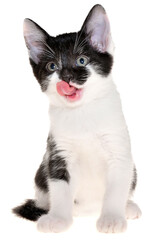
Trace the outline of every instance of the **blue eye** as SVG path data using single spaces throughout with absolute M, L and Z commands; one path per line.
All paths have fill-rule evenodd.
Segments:
M 80 58 L 79 61 L 81 64 L 84 64 L 85 61 L 84 58 Z
M 81 56 L 77 58 L 76 61 L 76 65 L 82 67 L 86 66 L 88 64 L 89 60 L 86 56 Z
M 49 70 L 50 72 L 54 72 L 57 68 L 56 64 L 53 62 L 48 63 L 46 66 L 48 71 Z

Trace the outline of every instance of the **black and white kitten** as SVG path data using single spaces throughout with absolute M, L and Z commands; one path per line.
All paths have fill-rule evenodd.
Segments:
M 104 8 L 100 5 L 95 5 L 89 13 L 80 31 L 76 33 L 63 34 L 56 37 L 52 37 L 34 22 L 29 19 L 24 19 L 24 36 L 29 53 L 30 62 L 35 76 L 40 84 L 42 91 L 46 93 L 49 99 L 50 130 L 47 142 L 47 148 L 42 162 L 35 176 L 35 200 L 28 200 L 22 205 L 14 209 L 13 212 L 20 216 L 37 222 L 38 230 L 45 232 L 59 232 L 67 230 L 72 223 L 72 216 L 87 213 L 93 211 L 101 213 L 97 222 L 97 229 L 101 232 L 112 233 L 123 232 L 127 226 L 127 218 L 140 218 L 141 212 L 139 208 L 130 198 L 136 186 L 136 172 L 131 153 L 130 141 L 126 124 L 121 108 L 120 97 L 112 80 L 111 71 L 113 60 L 113 54 L 114 48 L 111 36 L 109 21 Z

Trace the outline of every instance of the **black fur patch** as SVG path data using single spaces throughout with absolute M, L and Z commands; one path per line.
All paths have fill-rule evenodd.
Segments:
M 137 174 L 136 167 L 134 167 L 133 174 L 133 178 L 131 186 L 131 191 L 134 191 L 136 187 L 137 183 Z
M 63 181 L 69 182 L 70 178 L 70 176 L 67 170 L 67 165 L 65 160 L 61 155 L 61 151 L 57 149 L 56 144 L 52 136 L 49 136 L 48 138 L 48 142 L 47 149 L 49 157 L 48 158 L 48 170 L 49 178 L 55 180 L 65 180 Z
M 56 180 L 60 179 L 69 182 L 70 176 L 69 178 L 69 174 L 67 170 L 67 165 L 65 160 L 61 155 L 61 151 L 57 149 L 56 144 L 53 137 L 50 134 L 47 140 L 47 148 L 45 156 L 44 154 L 44 159 L 39 168 L 37 171 L 35 178 L 35 183 L 37 187 L 41 190 L 45 192 L 47 192 L 49 191 L 48 184 L 48 178 Z
M 20 217 L 25 218 L 32 221 L 37 221 L 40 216 L 44 214 L 47 214 L 48 211 L 40 208 L 38 207 L 36 207 L 35 201 L 30 199 L 28 199 L 24 204 L 17 207 L 13 209 L 12 210 L 13 213 Z
M 43 162 L 42 163 L 37 171 L 35 178 L 35 182 L 38 187 L 45 192 L 48 192 L 47 176 L 47 173 L 46 168 Z
M 70 178 L 69 174 L 66 168 L 66 164 L 65 160 L 61 157 L 59 156 L 55 156 L 57 157 L 50 158 L 49 163 L 49 176 L 51 179 L 58 180 L 63 180 L 67 182 L 69 182 Z

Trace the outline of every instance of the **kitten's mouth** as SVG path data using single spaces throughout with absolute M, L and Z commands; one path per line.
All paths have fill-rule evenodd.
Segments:
M 68 100 L 72 102 L 80 100 L 80 99 L 82 95 L 82 91 L 84 90 L 80 89 L 76 88 L 77 87 L 72 86 L 66 82 L 62 80 L 63 81 L 58 82 L 56 86 L 57 90 L 57 91 L 59 94 L 59 95 L 63 96 Z

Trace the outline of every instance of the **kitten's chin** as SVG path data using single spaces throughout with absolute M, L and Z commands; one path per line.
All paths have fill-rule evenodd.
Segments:
M 78 89 L 80 90 L 77 90 L 75 94 L 66 96 L 59 96 L 59 99 L 61 103 L 60 105 L 64 107 L 64 106 L 68 108 L 73 108 L 81 106 L 83 103 L 83 89 Z
M 77 100 L 73 99 L 75 98 L 74 95 L 72 100 L 72 97 L 67 97 L 69 96 L 65 97 L 61 97 L 61 95 L 58 103 L 59 104 L 55 104 L 55 102 L 52 104 L 60 107 L 73 108 L 75 108 L 80 106 L 84 104 L 83 98 L 82 96 L 77 98 Z
M 76 92 L 71 95 L 69 95 L 63 96 L 68 100 L 66 101 L 72 102 L 79 101 L 82 97 L 83 93 L 83 89 L 77 89 Z

